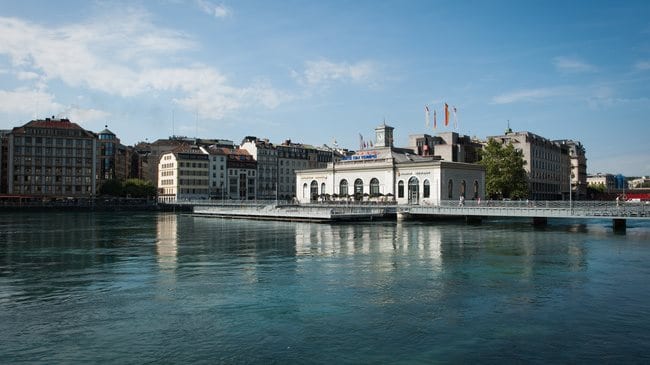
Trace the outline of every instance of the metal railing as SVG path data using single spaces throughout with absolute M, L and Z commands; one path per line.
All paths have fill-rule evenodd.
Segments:
M 576 201 L 572 202 L 566 201 L 483 201 L 473 200 L 464 202 L 452 201 L 441 201 L 439 205 L 420 205 L 400 206 L 400 210 L 414 214 L 466 215 L 471 216 L 498 216 L 521 217 L 561 217 L 568 218 L 591 217 L 596 218 L 600 217 L 623 218 L 650 218 L 650 205 L 646 202 L 623 202 L 599 201 Z

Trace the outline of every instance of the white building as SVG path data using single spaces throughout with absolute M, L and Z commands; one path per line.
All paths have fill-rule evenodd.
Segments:
M 185 200 L 208 199 L 209 195 L 209 179 L 208 175 L 209 167 L 209 156 L 197 147 L 184 148 L 177 151 L 165 153 L 161 157 L 158 168 L 158 200 L 161 202 L 174 202 L 180 200 Z
M 211 199 L 225 199 L 225 192 L 227 184 L 227 155 L 222 149 L 214 146 L 210 146 L 208 147 L 200 147 L 201 151 L 209 156 L 209 171 L 208 175 L 209 179 L 208 183 L 209 185 L 209 194 Z
M 354 155 L 324 168 L 311 169 L 296 171 L 297 200 L 301 203 L 315 202 L 319 199 L 348 200 L 360 201 L 372 199 L 383 200 L 395 200 L 397 204 L 414 204 L 437 205 L 443 200 L 460 200 L 461 196 L 468 200 L 485 198 L 485 170 L 481 165 L 443 161 L 438 156 L 419 156 L 413 150 L 393 147 L 393 128 L 384 123 L 376 128 L 376 142 L 373 148 L 361 150 Z

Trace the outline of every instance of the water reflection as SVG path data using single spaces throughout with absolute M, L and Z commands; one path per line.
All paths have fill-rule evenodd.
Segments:
M 480 262 L 490 268 L 526 278 L 532 278 L 541 269 L 559 266 L 575 271 L 585 270 L 587 265 L 584 235 L 568 235 L 562 230 L 539 231 L 530 227 L 513 229 L 509 227 L 462 226 L 450 224 L 439 224 L 408 222 L 388 222 L 384 224 L 350 224 L 346 225 L 296 224 L 296 251 L 299 256 L 322 256 L 341 257 L 359 255 L 373 256 L 380 264 L 382 260 L 392 260 L 392 267 L 396 266 L 396 257 L 408 257 L 408 260 L 401 260 L 400 265 L 426 265 L 432 270 L 442 270 L 455 267 L 460 262 Z
M 175 270 L 177 266 L 178 242 L 178 215 L 171 213 L 161 214 L 157 216 L 156 233 L 157 237 L 156 242 L 157 261 L 160 268 L 164 270 Z

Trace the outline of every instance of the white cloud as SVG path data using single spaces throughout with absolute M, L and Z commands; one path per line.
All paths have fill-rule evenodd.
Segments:
M 635 69 L 639 71 L 641 71 L 650 70 L 650 61 L 640 61 L 635 64 Z
M 12 91 L 0 90 L 0 111 L 10 114 L 22 114 L 34 116 L 33 113 L 38 113 L 44 115 L 55 114 L 62 110 L 62 106 L 54 101 L 55 100 L 54 95 L 40 90 L 25 90 L 19 89 Z
M 20 80 L 34 80 L 39 78 L 40 77 L 38 73 L 32 72 L 31 72 L 20 71 L 16 73 L 16 77 Z
M 337 63 L 325 60 L 318 61 L 307 61 L 305 69 L 302 74 L 294 71 L 292 74 L 300 80 L 310 85 L 328 84 L 334 81 L 346 81 L 361 82 L 370 81 L 372 77 L 376 74 L 376 65 L 368 61 L 361 61 L 354 64 L 350 64 L 346 62 Z
M 560 56 L 553 59 L 553 63 L 558 71 L 562 72 L 571 73 L 593 72 L 598 69 L 594 66 L 576 58 Z
M 509 104 L 519 102 L 530 102 L 542 100 L 555 97 L 567 95 L 569 92 L 568 88 L 557 87 L 555 88 L 546 88 L 528 89 L 520 90 L 495 96 L 492 100 L 492 104 Z
M 74 106 L 67 109 L 63 112 L 58 114 L 71 120 L 79 123 L 96 122 L 105 122 L 110 115 L 110 113 L 101 110 L 93 109 L 84 109 Z
M 228 7 L 223 4 L 215 4 L 209 1 L 205 0 L 197 0 L 196 2 L 198 6 L 204 13 L 208 14 L 217 18 L 224 18 L 229 16 L 232 14 L 232 10 Z
M 211 67 L 195 63 L 177 66 L 171 66 L 165 62 L 172 58 L 177 59 L 189 50 L 196 48 L 195 42 L 183 33 L 153 25 L 148 13 L 135 9 L 127 9 L 118 14 L 110 14 L 103 18 L 72 25 L 43 27 L 20 19 L 0 17 L 0 55 L 7 55 L 13 67 L 22 71 L 19 77 L 24 81 L 38 79 L 37 89 L 47 89 L 48 82 L 59 80 L 70 87 L 85 90 L 92 90 L 119 97 L 135 97 L 160 92 L 168 92 L 176 96 L 173 100 L 192 112 L 197 112 L 204 118 L 216 119 L 223 118 L 228 112 L 254 104 L 272 108 L 292 98 L 289 94 L 276 90 L 268 83 L 239 87 L 232 85 L 221 72 Z M 88 108 L 87 115 L 102 115 Z M 356 70 L 357 75 L 362 71 Z
M 66 107 L 55 101 L 54 95 L 42 90 L 32 90 L 19 89 L 12 91 L 0 90 L 0 112 L 8 114 L 23 115 L 28 115 L 32 118 L 41 118 L 45 115 L 54 115 L 69 118 L 72 120 L 81 122 L 88 121 L 102 121 L 111 114 L 107 112 L 94 109 L 84 109 L 77 106 L 72 106 Z

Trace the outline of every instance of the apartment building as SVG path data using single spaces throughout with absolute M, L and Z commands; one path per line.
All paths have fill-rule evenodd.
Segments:
M 587 195 L 587 160 L 585 147 L 580 142 L 571 140 L 556 140 L 554 142 L 567 148 L 570 167 L 570 174 L 571 188 L 573 199 L 581 200 L 582 199 L 586 199 Z
M 221 148 L 214 146 L 209 146 L 207 147 L 199 147 L 205 154 L 209 155 L 209 191 L 210 199 L 226 199 L 227 175 L 227 153 Z
M 246 136 L 242 142 L 241 149 L 246 150 L 257 161 L 258 177 L 257 181 L 258 187 L 258 199 L 276 199 L 287 200 L 296 196 L 296 170 L 312 168 L 324 168 L 334 158 L 340 158 L 340 154 L 330 148 L 320 147 L 299 143 L 295 143 L 290 140 L 286 140 L 280 144 L 271 144 L 268 139 L 259 139 L 253 136 Z
M 227 156 L 227 190 L 226 194 L 229 199 L 240 200 L 252 200 L 256 199 L 257 174 L 257 163 L 252 156 L 245 150 L 239 148 L 235 149 L 221 148 Z
M 121 144 L 119 138 L 112 132 L 106 128 L 97 134 L 99 147 L 98 158 L 99 163 L 98 170 L 98 186 L 100 186 L 106 181 L 112 179 L 123 181 L 129 178 L 138 177 L 138 175 L 134 175 L 131 166 L 133 162 L 132 155 L 134 152 L 133 148 Z
M 90 197 L 95 195 L 98 187 L 97 174 L 97 157 L 98 143 L 97 137 L 94 133 L 83 128 L 67 119 L 60 119 L 52 117 L 41 120 L 33 120 L 22 126 L 14 128 L 5 135 L 3 146 L 6 144 L 3 154 L 6 154 L 6 172 L 2 179 L 6 181 L 6 193 L 47 197 Z
M 516 149 L 521 150 L 526 163 L 524 167 L 528 174 L 529 182 L 529 195 L 532 200 L 552 200 L 569 199 L 569 192 L 573 184 L 571 176 L 573 158 L 569 152 L 571 148 L 575 148 L 577 179 L 582 179 L 581 175 L 584 171 L 586 176 L 586 159 L 582 145 L 574 141 L 562 143 L 548 139 L 527 131 L 514 132 L 509 128 L 504 135 L 486 137 L 489 139 L 493 139 L 503 144 L 512 143 Z M 579 157 L 577 149 L 580 149 L 581 157 Z
M 174 202 L 182 200 L 189 200 L 208 199 L 210 191 L 209 180 L 209 166 L 210 164 L 209 155 L 196 146 L 183 146 L 171 152 L 164 153 L 161 157 L 158 166 L 158 200 L 161 202 Z

